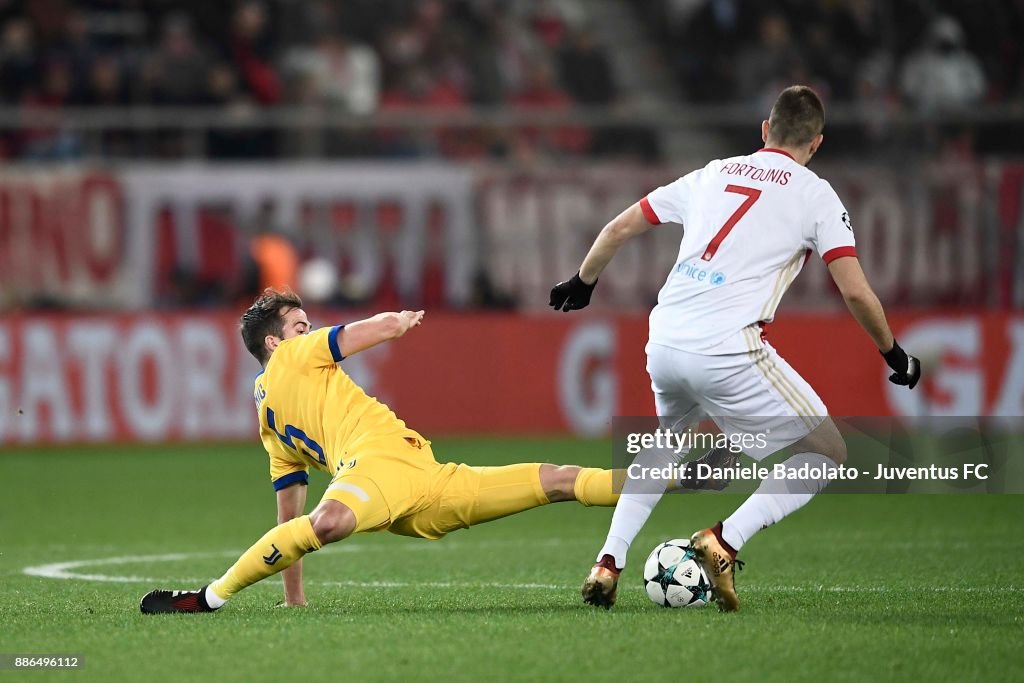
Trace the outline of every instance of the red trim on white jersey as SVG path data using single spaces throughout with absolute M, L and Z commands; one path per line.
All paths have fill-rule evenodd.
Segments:
M 655 226 L 663 224 L 652 207 L 647 197 L 645 197 L 640 200 L 640 206 L 643 213 L 648 222 Z
M 855 247 L 851 246 L 844 246 L 831 249 L 822 256 L 823 261 L 828 264 L 839 258 L 846 257 L 857 257 L 857 252 Z
M 781 154 L 788 157 L 794 161 L 796 161 L 794 157 L 789 153 L 784 150 L 779 149 L 775 148 L 769 148 L 765 147 L 757 151 L 760 152 L 769 152 L 774 153 Z

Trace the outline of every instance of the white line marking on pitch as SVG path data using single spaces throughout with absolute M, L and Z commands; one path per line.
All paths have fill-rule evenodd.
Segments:
M 149 577 L 86 573 L 76 571 L 92 567 L 154 562 L 178 562 L 201 557 L 238 556 L 237 550 L 215 553 L 181 553 L 157 555 L 127 556 L 53 563 L 27 567 L 21 572 L 25 575 L 52 579 L 120 583 L 136 583 L 201 582 L 205 579 L 165 579 Z M 563 585 L 536 583 L 467 582 L 430 582 L 362 581 L 349 580 L 313 582 L 320 585 L 361 588 L 405 588 L 414 587 L 437 588 L 462 588 L 487 587 L 511 589 L 565 589 Z
M 238 557 L 239 551 L 210 552 L 123 556 L 53 563 L 25 567 L 22 571 L 23 575 L 52 579 L 120 583 L 173 584 L 199 584 L 209 579 L 172 578 L 174 579 L 96 573 L 84 573 L 79 570 L 97 567 L 156 562 L 182 562 L 191 559 L 209 557 Z M 740 586 L 742 591 L 774 593 L 811 592 L 836 593 L 882 593 L 900 591 L 946 593 L 1007 593 L 1024 592 L 1024 587 L 1014 586 L 920 586 L 898 587 L 870 586 L 773 586 L 755 585 Z M 367 581 L 345 580 L 310 582 L 318 585 L 357 588 L 424 588 L 447 589 L 484 588 L 534 590 L 568 590 L 577 588 L 576 584 L 570 585 L 544 583 L 432 581 L 419 581 L 415 582 L 371 580 Z M 352 545 L 337 547 L 334 552 L 354 552 L 365 550 L 365 546 Z
M 350 581 L 327 581 L 315 582 L 319 585 L 360 588 L 434 588 L 441 589 L 464 588 L 484 588 L 542 590 L 565 590 L 569 586 L 556 584 L 532 583 L 473 582 L 428 581 L 424 582 L 378 581 Z
M 179 562 L 194 558 L 226 555 L 228 553 L 176 553 L 172 554 L 116 557 L 55 563 L 27 567 L 22 570 L 25 575 L 52 579 L 131 583 L 146 582 L 156 580 L 146 577 L 85 573 L 76 571 L 82 568 L 148 562 Z

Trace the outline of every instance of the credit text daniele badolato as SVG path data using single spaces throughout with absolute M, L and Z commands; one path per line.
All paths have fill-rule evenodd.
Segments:
M 770 476 L 775 479 L 812 480 L 825 478 L 843 480 L 871 479 L 878 480 L 988 480 L 988 463 L 967 463 L 953 467 L 935 465 L 916 467 L 901 467 L 878 464 L 874 471 L 847 466 L 822 467 L 805 465 L 798 468 L 788 468 L 781 462 L 771 467 L 758 465 L 716 468 L 704 463 L 697 463 L 692 474 L 697 479 L 760 480 Z M 645 466 L 639 463 L 633 463 L 627 469 L 627 475 L 630 479 L 645 480 L 678 480 L 684 477 L 686 464 L 676 464 L 659 467 Z

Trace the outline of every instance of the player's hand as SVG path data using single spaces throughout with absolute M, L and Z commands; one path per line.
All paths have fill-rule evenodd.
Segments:
M 308 603 L 304 600 L 300 601 L 286 601 L 284 600 L 275 604 L 275 608 L 292 608 L 296 607 L 300 608 L 304 608 L 308 606 Z
M 571 279 L 556 284 L 551 291 L 549 304 L 553 309 L 565 312 L 582 309 L 589 305 L 592 293 L 598 281 L 590 284 L 583 282 L 578 271 Z
M 889 376 L 889 381 L 900 386 L 906 386 L 910 389 L 914 388 L 920 379 L 921 375 L 920 363 L 918 359 L 906 353 L 894 339 L 893 347 L 889 351 L 881 353 L 889 367 L 895 372 Z
M 401 328 L 398 335 L 399 337 L 405 334 L 408 330 L 421 324 L 425 314 L 424 310 L 415 311 L 404 310 L 397 314 L 401 323 Z

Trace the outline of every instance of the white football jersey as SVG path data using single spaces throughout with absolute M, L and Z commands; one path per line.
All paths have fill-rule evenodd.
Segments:
M 751 348 L 742 329 L 771 321 L 784 294 L 814 250 L 827 262 L 843 256 L 857 256 L 850 217 L 831 185 L 784 152 L 765 148 L 752 155 L 716 160 L 666 186 L 658 188 L 641 201 L 641 209 L 652 224 L 678 223 L 684 226 L 678 258 L 661 291 L 650 317 L 650 342 L 686 351 L 713 355 L 746 352 Z

